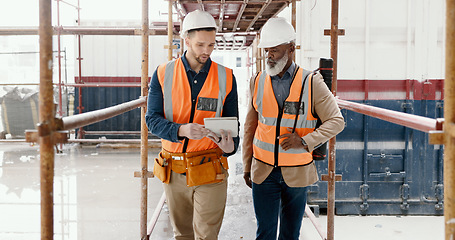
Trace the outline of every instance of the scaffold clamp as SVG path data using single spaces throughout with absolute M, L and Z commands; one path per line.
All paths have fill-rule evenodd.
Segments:
M 50 136 L 52 140 L 52 144 L 65 143 L 67 143 L 69 131 L 61 131 L 62 128 L 63 130 L 63 122 L 61 118 L 55 118 L 50 121 L 51 122 L 46 122 L 37 124 L 37 129 L 35 130 L 25 130 L 25 132 L 26 142 L 35 143 L 39 143 L 39 138 L 41 137 Z
M 149 171 L 144 171 L 145 173 L 144 175 L 142 171 L 135 171 L 134 173 L 134 177 L 138 178 L 142 178 L 144 176 L 147 178 L 154 178 L 154 176 L 153 172 Z
M 321 181 L 329 181 L 330 179 L 330 178 L 329 174 L 324 174 L 322 175 L 321 176 Z M 337 181 L 342 181 L 342 175 L 340 174 L 334 174 L 334 176 L 333 176 L 336 182 Z
M 67 143 L 69 131 L 54 131 L 50 133 L 52 141 L 52 144 Z M 38 131 L 39 130 L 26 130 L 25 132 L 26 142 L 33 143 L 39 143 L 39 138 L 41 137 Z

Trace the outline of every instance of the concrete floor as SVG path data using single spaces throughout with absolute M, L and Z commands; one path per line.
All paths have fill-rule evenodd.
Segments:
M 140 199 L 140 180 L 132 175 L 140 169 L 140 149 L 130 148 L 115 149 L 98 146 L 63 145 L 63 152 L 55 156 L 54 203 L 54 239 L 71 240 L 81 239 L 86 240 L 97 239 L 139 239 Z M 40 201 L 39 148 L 25 143 L 0 143 L 0 240 L 40 239 Z M 444 239 L 444 218 L 429 216 L 424 217 L 392 216 L 336 216 L 335 221 L 335 239 L 340 240 L 371 239 L 405 240 L 410 239 Z M 255 220 L 250 189 L 243 184 L 241 158 L 239 153 L 229 158 L 230 170 L 228 197 L 224 221 L 220 234 L 219 240 L 254 239 L 255 231 Z M 151 239 L 156 240 L 172 239 L 172 232 L 165 207 L 162 212 Z M 160 181 L 152 178 L 149 182 L 149 219 L 163 191 Z M 309 219 L 304 219 L 300 239 L 320 239 Z M 326 229 L 326 217 L 321 215 L 317 220 Z M 157 149 L 150 152 L 150 163 L 157 153 Z

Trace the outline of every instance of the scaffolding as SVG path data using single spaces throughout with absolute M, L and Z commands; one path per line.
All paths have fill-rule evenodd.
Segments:
M 148 37 L 157 32 L 148 28 L 148 0 L 142 0 L 142 29 L 82 28 L 65 28 L 61 26 L 54 28 L 51 21 L 51 0 L 42 0 L 39 5 L 40 19 L 40 25 L 38 31 L 34 29 L 16 29 L 0 30 L 0 35 L 19 34 L 38 34 L 40 39 L 40 102 L 38 130 L 27 132 L 27 141 L 40 143 L 41 167 L 41 239 L 53 239 L 53 203 L 54 145 L 68 141 L 68 130 L 82 127 L 117 115 L 141 107 L 141 170 L 134 175 L 141 178 L 141 239 L 147 239 L 154 227 L 153 220 L 147 229 L 147 179 L 154 176 L 148 169 L 147 162 L 148 132 L 145 123 L 145 118 L 148 75 Z M 76 34 L 80 38 L 79 34 L 142 35 L 142 57 L 141 98 L 109 108 L 91 112 L 82 113 L 82 107 L 78 115 L 60 118 L 55 116 L 60 114 L 54 110 L 53 95 L 52 70 L 48 65 L 53 61 L 52 48 L 52 37 L 55 32 L 59 35 L 64 34 Z M 455 26 L 451 23 L 455 22 L 455 0 L 446 0 L 446 78 L 444 82 L 444 97 L 446 106 L 444 110 L 445 119 L 429 119 L 409 114 L 396 112 L 337 99 L 339 106 L 346 109 L 426 132 L 430 132 L 430 143 L 435 144 L 444 144 L 445 148 L 444 161 L 444 191 L 445 239 L 449 240 L 455 238 L 455 209 L 454 202 L 455 168 L 454 164 L 455 156 L 455 94 Z M 323 180 L 328 180 L 328 218 L 327 239 L 334 240 L 334 225 L 335 181 L 340 178 L 335 174 L 335 139 L 331 139 L 329 146 L 329 161 L 328 176 L 323 176 Z M 331 38 L 331 56 L 334 61 L 332 92 L 336 97 L 337 87 L 337 60 L 338 36 L 343 35 L 344 31 L 338 28 L 338 0 L 332 0 L 332 20 L 331 29 L 326 32 Z M 168 29 L 169 43 L 168 47 L 170 56 L 172 52 L 172 8 L 176 2 L 169 1 L 169 22 Z M 261 69 L 262 56 L 258 50 L 257 69 Z M 79 77 L 81 77 L 81 70 L 80 41 L 79 39 Z M 159 205 L 163 205 L 166 198 L 162 196 Z M 152 219 L 156 219 L 160 212 L 155 212 Z M 326 239 L 324 233 L 320 233 L 322 238 Z M 60 78 L 59 85 L 60 90 L 62 85 Z M 272 2 L 268 0 L 265 7 Z

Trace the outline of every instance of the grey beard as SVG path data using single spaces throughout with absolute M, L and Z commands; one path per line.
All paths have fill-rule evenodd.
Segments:
M 270 65 L 268 64 L 266 64 L 266 70 L 267 74 L 271 76 L 275 76 L 282 72 L 288 60 L 288 56 L 287 51 L 286 53 L 282 58 L 277 61 L 274 67 L 270 67 Z

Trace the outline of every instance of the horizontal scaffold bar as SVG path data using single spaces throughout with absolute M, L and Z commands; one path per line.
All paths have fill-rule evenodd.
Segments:
M 438 119 L 434 119 L 411 114 L 396 111 L 362 104 L 344 100 L 337 98 L 337 102 L 340 108 L 349 110 L 366 115 L 407 127 L 429 133 L 427 132 L 438 130 L 442 130 L 442 124 L 438 123 Z
M 142 31 L 140 28 L 130 27 L 95 27 L 75 26 L 65 27 L 63 26 L 59 27 L 53 26 L 53 34 L 56 35 L 60 32 L 60 35 L 138 35 L 142 35 Z M 0 35 L 38 35 L 38 27 L 24 27 L 20 28 L 16 27 L 0 27 Z M 167 35 L 167 29 L 149 29 L 149 35 Z
M 108 119 L 121 114 L 140 107 L 145 106 L 146 102 L 146 97 L 141 97 L 138 99 L 127 102 L 114 106 L 102 109 L 89 112 L 82 113 L 77 115 L 70 116 L 62 118 L 63 124 L 63 130 L 69 130 L 78 128 L 82 127 L 98 122 Z

